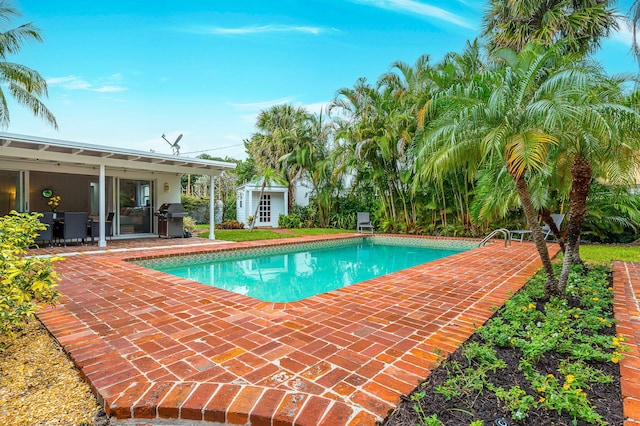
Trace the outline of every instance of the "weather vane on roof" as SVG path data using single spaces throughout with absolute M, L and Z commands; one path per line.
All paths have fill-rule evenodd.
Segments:
M 181 139 L 183 136 L 183 134 L 180 134 L 172 144 L 165 136 L 165 134 L 162 134 L 162 137 L 171 147 L 174 155 L 178 156 L 179 154 L 180 147 L 178 143 Z

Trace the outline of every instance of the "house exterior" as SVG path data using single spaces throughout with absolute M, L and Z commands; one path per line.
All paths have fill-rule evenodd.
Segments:
M 222 162 L 167 155 L 23 135 L 0 133 L 0 215 L 5 215 L 12 210 L 23 212 L 41 212 L 53 210 L 50 202 L 53 196 L 60 196 L 60 204 L 54 208 L 59 212 L 85 211 L 100 222 L 99 246 L 106 246 L 105 231 L 105 219 L 110 212 L 114 213 L 112 227 L 114 238 L 128 238 L 158 235 L 157 213 L 161 205 L 168 203 L 180 203 L 181 174 L 194 174 L 210 176 L 210 223 L 213 230 L 214 214 L 214 178 L 226 170 L 234 170 L 235 164 Z M 210 239 L 216 238 L 211 231 Z

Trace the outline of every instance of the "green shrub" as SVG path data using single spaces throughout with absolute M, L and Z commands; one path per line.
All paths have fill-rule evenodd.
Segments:
M 215 225 L 216 229 L 244 229 L 245 224 L 236 220 L 226 220 L 223 222 Z
M 189 216 L 185 216 L 183 219 L 183 227 L 184 231 L 191 233 L 193 233 L 196 229 L 196 223 L 195 219 Z
M 289 215 L 280 215 L 278 219 L 278 227 L 281 228 L 291 229 L 296 228 L 302 228 L 302 222 L 299 217 L 293 214 Z
M 236 197 L 230 197 L 225 201 L 223 220 L 234 220 L 237 216 L 237 212 Z
M 186 212 L 190 212 L 196 210 L 201 207 L 207 207 L 209 204 L 209 200 L 207 197 L 206 199 L 183 194 L 181 196 L 181 202 Z
M 300 228 L 308 228 L 317 227 L 318 225 L 316 218 L 317 214 L 316 208 L 312 205 L 304 206 L 294 205 L 289 215 L 279 215 L 278 226 L 281 228 L 293 229 Z
M 8 215 L 0 218 L 0 333 L 6 335 L 14 335 L 14 330 L 24 324 L 25 320 L 33 316 L 37 309 L 39 303 L 54 304 L 58 299 L 59 294 L 55 289 L 58 278 L 52 263 L 60 258 L 42 258 L 26 256 L 29 247 L 33 245 L 38 232 L 47 228 L 37 218 L 43 215 L 37 214 L 17 213 L 13 211 Z

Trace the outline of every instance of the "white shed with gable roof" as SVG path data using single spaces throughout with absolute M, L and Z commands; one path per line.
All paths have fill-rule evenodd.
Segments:
M 268 182 L 261 197 L 260 195 L 264 178 L 260 178 L 246 183 L 237 188 L 237 213 L 236 217 L 238 221 L 244 223 L 247 228 L 250 226 L 250 218 L 255 216 L 255 227 L 268 227 L 277 228 L 279 215 L 288 215 L 288 190 L 287 186 L 273 182 Z

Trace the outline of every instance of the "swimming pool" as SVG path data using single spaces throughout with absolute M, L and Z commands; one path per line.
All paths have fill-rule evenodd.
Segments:
M 430 240 L 415 238 L 360 237 L 322 243 L 299 244 L 224 252 L 138 261 L 136 263 L 156 270 L 269 302 L 292 302 L 337 289 L 458 253 L 473 247 L 469 242 Z

